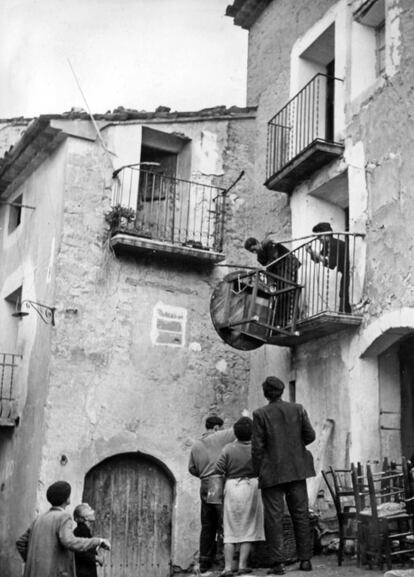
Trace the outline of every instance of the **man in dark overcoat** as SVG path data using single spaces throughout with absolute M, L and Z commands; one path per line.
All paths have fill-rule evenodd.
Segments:
M 283 401 L 281 397 L 284 389 L 284 383 L 276 377 L 270 375 L 262 384 L 264 395 L 269 403 L 253 412 L 252 458 L 261 489 L 264 508 L 265 533 L 272 564 L 268 574 L 284 575 L 284 539 L 283 530 L 284 496 L 292 519 L 301 571 L 312 571 L 311 559 L 312 555 L 312 542 L 310 528 L 306 479 L 315 475 L 312 455 L 305 447 L 315 440 L 315 433 L 306 411 L 301 404 Z

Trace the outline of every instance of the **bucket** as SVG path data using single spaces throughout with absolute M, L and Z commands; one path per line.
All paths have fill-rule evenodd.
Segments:
M 220 475 L 211 475 L 208 479 L 208 488 L 206 500 L 208 504 L 222 504 L 223 502 L 224 476 Z

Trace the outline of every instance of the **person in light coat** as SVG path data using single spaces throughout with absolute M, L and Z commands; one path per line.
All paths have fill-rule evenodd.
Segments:
M 108 540 L 99 537 L 85 538 L 75 537 L 73 533 L 74 526 L 71 515 L 64 510 L 70 503 L 71 485 L 64 481 L 56 481 L 47 490 L 46 497 L 52 506 L 47 512 L 40 515 L 36 519 L 23 535 L 17 540 L 16 545 L 18 551 L 25 563 L 23 577 L 76 577 L 74 558 L 74 551 L 80 552 L 90 550 L 96 550 L 101 547 L 105 549 L 110 549 L 110 544 Z

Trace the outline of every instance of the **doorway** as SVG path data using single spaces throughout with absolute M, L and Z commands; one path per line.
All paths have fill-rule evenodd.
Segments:
M 398 354 L 399 358 L 401 391 L 401 438 L 402 454 L 409 459 L 414 453 L 414 335 L 402 341 L 400 345 Z
M 382 457 L 387 457 L 397 459 L 402 455 L 409 459 L 414 453 L 414 335 L 410 335 L 399 340 L 378 356 L 379 378 L 381 450 Z
M 89 503 L 96 513 L 95 534 L 109 539 L 111 543 L 111 551 L 105 554 L 105 562 L 101 572 L 102 577 L 169 577 L 171 562 L 172 511 L 173 507 L 174 482 L 171 476 L 163 466 L 150 457 L 139 453 L 125 453 L 108 458 L 91 469 L 85 477 L 83 501 Z
M 325 137 L 326 141 L 330 142 L 334 141 L 334 126 L 335 94 L 335 60 L 333 59 L 327 64 L 326 69 L 326 102 Z

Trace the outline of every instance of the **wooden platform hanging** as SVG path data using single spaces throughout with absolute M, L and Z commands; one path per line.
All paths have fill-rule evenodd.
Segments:
M 301 287 L 297 283 L 266 271 L 258 269 L 252 272 L 240 270 L 228 274 L 214 289 L 210 302 L 210 312 L 213 324 L 220 337 L 228 344 L 237 349 L 246 351 L 258 348 L 269 341 L 275 334 L 289 335 L 296 334 L 295 330 L 298 308 L 298 303 Z

